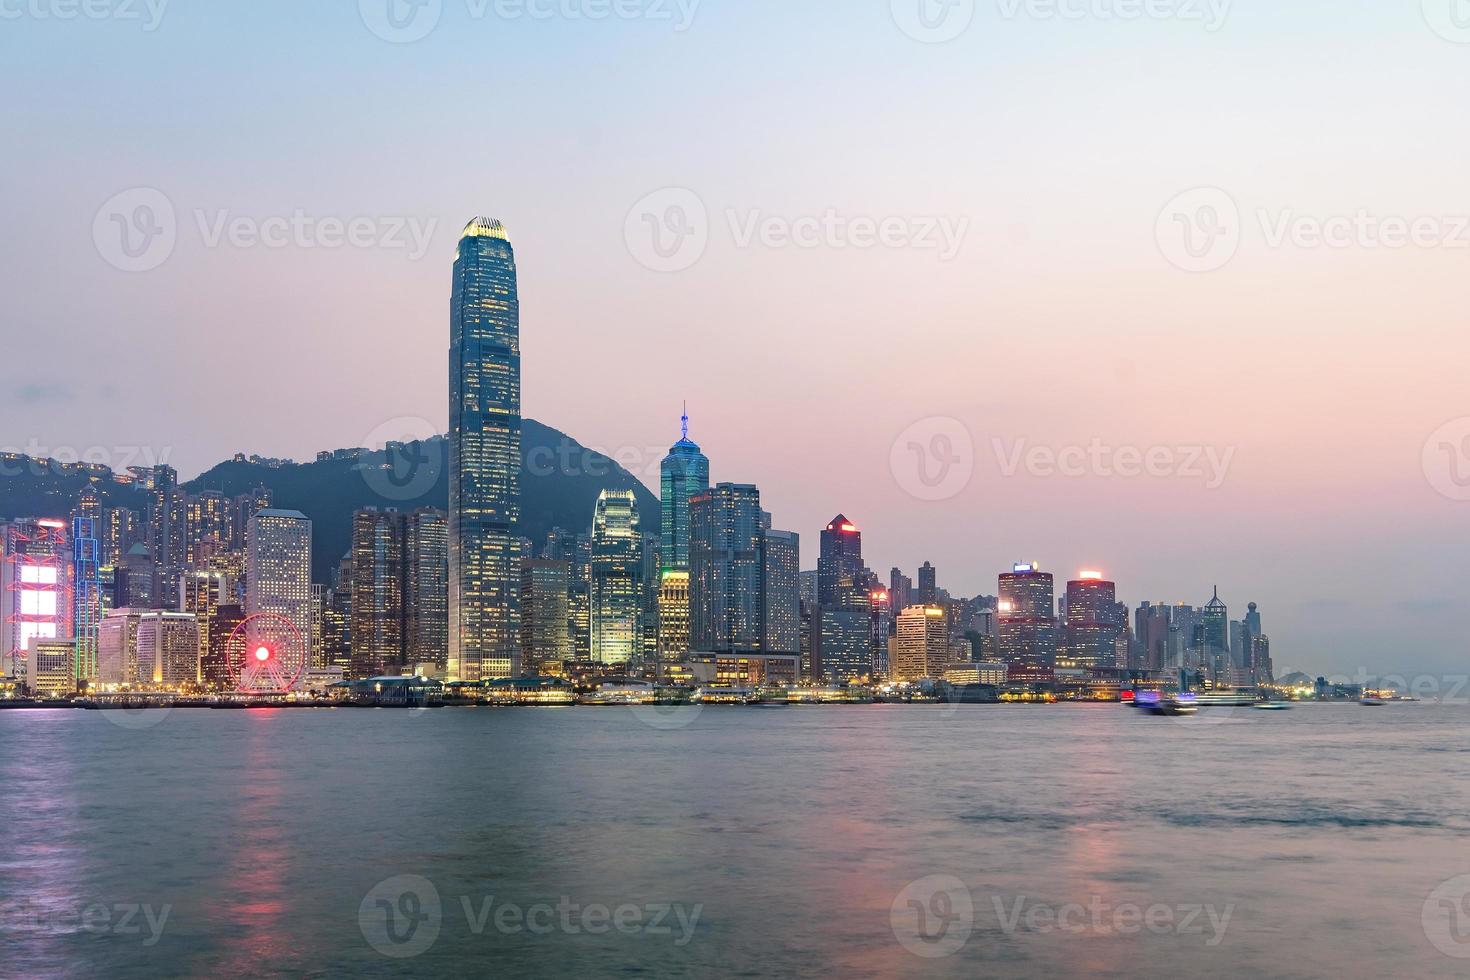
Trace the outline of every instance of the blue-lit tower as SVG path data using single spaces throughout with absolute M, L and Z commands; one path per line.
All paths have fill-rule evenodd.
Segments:
M 661 463 L 661 545 L 662 563 L 665 570 L 687 571 L 690 566 L 689 548 L 690 544 L 689 502 L 692 497 L 710 489 L 710 463 L 698 445 L 689 439 L 689 419 L 686 406 L 682 419 L 681 440 L 675 444 Z

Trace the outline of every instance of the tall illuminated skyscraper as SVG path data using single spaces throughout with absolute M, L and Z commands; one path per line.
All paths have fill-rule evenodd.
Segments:
M 765 531 L 759 491 L 756 486 L 723 483 L 690 499 L 690 649 L 697 653 L 761 653 L 765 640 Z
M 518 529 L 521 452 L 521 376 L 517 274 L 514 252 L 505 228 L 497 219 L 474 218 L 463 231 L 454 262 L 451 304 L 449 546 L 449 678 L 469 682 L 515 675 L 519 656 L 520 541 Z
M 420 509 L 404 516 L 404 663 L 409 668 L 430 663 L 442 668 L 446 665 L 448 645 L 447 610 L 448 540 L 446 515 L 437 509 Z
M 632 491 L 604 490 L 599 494 L 595 509 L 592 535 L 590 625 L 590 649 L 592 662 L 604 664 L 626 664 L 642 656 L 644 595 L 643 590 L 642 535 L 636 497 Z
M 1055 665 L 1057 641 L 1053 575 L 1041 571 L 1037 563 L 1016 563 L 1012 572 L 999 575 L 999 646 L 1001 658 L 1015 669 L 1019 667 L 1022 676 L 1041 678 L 1050 676 Z
M 689 419 L 686 408 L 682 420 L 681 440 L 673 446 L 661 464 L 661 547 L 663 568 L 674 570 L 689 570 L 689 498 L 709 489 L 709 459 L 702 454 L 699 446 L 689 439 Z
M 290 621 L 305 644 L 310 643 L 312 606 L 311 585 L 312 521 L 299 511 L 268 509 L 256 512 L 248 522 L 246 538 L 246 577 L 247 587 L 246 614 L 251 616 L 263 613 L 273 614 Z M 254 636 L 246 638 L 254 643 Z
M 366 678 L 400 674 L 403 666 L 403 591 L 404 561 L 402 516 L 396 511 L 367 508 L 354 513 L 351 550 L 352 566 L 351 598 L 352 673 L 355 678 Z
M 862 557 L 862 539 L 860 529 L 840 513 L 821 533 L 818 567 L 818 604 L 824 608 L 845 608 L 866 611 L 867 595 L 860 587 L 864 568 Z
M 799 558 L 800 542 L 798 533 L 778 530 L 769 530 L 764 533 L 764 572 L 765 606 L 763 651 L 770 653 L 800 653 L 800 562 Z
M 1086 668 L 1122 666 L 1117 659 L 1117 641 L 1127 626 L 1127 609 L 1116 601 L 1116 585 L 1098 571 L 1082 571 L 1077 579 L 1068 582 L 1065 603 L 1065 612 L 1059 656 L 1069 667 Z

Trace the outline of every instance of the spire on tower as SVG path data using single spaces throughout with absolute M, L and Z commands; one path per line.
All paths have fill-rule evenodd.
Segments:
M 684 403 L 682 419 L 681 420 L 681 440 L 687 440 L 689 433 L 689 418 L 687 410 L 687 399 Z

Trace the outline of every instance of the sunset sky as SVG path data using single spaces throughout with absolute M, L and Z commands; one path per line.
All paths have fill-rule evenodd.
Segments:
M 590 19 L 575 0 L 430 3 L 434 29 L 410 44 L 385 40 L 375 1 L 169 3 L 158 17 L 57 20 L 57 0 L 12 0 L 0 28 L 4 294 L 0 446 L 39 453 L 142 447 L 190 477 L 235 451 L 308 459 L 319 449 L 360 445 L 398 418 L 446 426 L 449 271 L 459 230 L 477 213 L 504 220 L 520 261 L 525 414 L 640 464 L 649 483 L 686 400 L 715 479 L 757 483 L 777 525 L 803 534 L 803 566 L 815 567 L 818 530 L 839 510 L 863 528 L 868 561 L 881 575 L 931 559 L 954 594 L 991 593 L 1010 562 L 1035 559 L 1064 580 L 1084 567 L 1105 569 L 1124 600 L 1206 601 L 1217 583 L 1235 618 L 1259 601 L 1279 673 L 1466 673 L 1467 502 L 1451 499 L 1470 474 L 1469 430 L 1467 287 L 1470 277 L 1469 29 L 1457 31 L 1446 0 L 1214 0 L 1155 0 L 1175 16 L 1120 19 L 1118 0 L 1049 3 L 980 0 L 968 27 L 943 44 L 912 37 L 911 1 L 624 0 L 641 17 Z M 1207 476 L 1009 473 L 1009 454 L 1094 444 L 1230 460 L 1216 487 Z M 125 272 L 97 239 L 103 205 L 143 187 L 175 210 L 177 244 L 155 269 Z M 299 211 L 312 221 L 368 218 L 377 243 L 400 225 L 432 233 L 415 248 L 210 243 L 222 220 L 290 218 Z M 707 248 L 686 269 L 651 269 L 638 204 L 698 201 Z M 916 498 L 905 436 L 959 431 L 971 437 L 973 474 L 937 501 Z M 1224 201 L 1237 208 L 1238 250 L 1209 271 L 1187 271 L 1172 209 Z M 809 248 L 743 236 L 753 221 L 780 228 L 831 212 L 845 222 L 889 222 L 903 241 L 857 248 L 851 227 Z M 1312 225 L 1362 213 L 1346 241 L 1314 245 Z M 928 225 L 965 230 L 952 256 L 924 246 Z M 1394 222 L 1419 227 L 1418 241 L 1389 247 Z

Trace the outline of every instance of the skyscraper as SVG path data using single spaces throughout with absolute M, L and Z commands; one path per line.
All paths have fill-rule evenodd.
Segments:
M 518 286 L 514 250 L 500 221 L 475 217 L 462 232 L 454 264 L 451 302 L 449 548 L 449 678 L 471 682 L 515 675 L 519 651 L 519 474 L 521 463 L 521 381 Z
M 269 509 L 259 511 L 251 517 L 247 527 L 246 566 L 247 592 L 246 613 L 249 617 L 267 612 L 292 622 L 303 644 L 309 644 L 311 627 L 311 554 L 312 521 L 299 511 Z M 309 657 L 310 650 L 305 649 L 291 656 Z M 253 644 L 256 639 L 251 635 L 246 642 Z
M 352 676 L 359 678 L 400 675 L 403 667 L 403 584 L 404 570 L 403 525 L 401 516 L 397 511 L 368 508 L 354 512 L 351 549 L 352 563 Z
M 570 562 L 546 558 L 523 561 L 521 585 L 521 662 L 523 671 L 540 675 L 561 675 L 565 662 L 572 659 L 573 652 L 568 605 Z
M 404 631 L 404 664 L 410 668 L 429 663 L 444 669 L 448 655 L 448 522 L 443 511 L 425 508 L 404 515 L 403 575 Z
M 901 682 L 942 679 L 951 662 L 948 621 L 945 608 L 937 606 L 916 605 L 903 610 L 897 618 L 897 639 L 895 656 L 890 679 Z
M 1056 625 L 1053 575 L 1041 572 L 1037 563 L 1016 563 L 1012 572 L 999 575 L 999 646 L 1001 658 L 1018 669 L 1021 675 L 1042 678 L 1051 675 L 1056 659 Z
M 1220 598 L 1216 586 L 1212 599 L 1205 605 L 1202 620 L 1202 640 L 1201 649 L 1204 666 L 1210 671 L 1218 684 L 1227 685 L 1245 682 L 1237 677 L 1231 657 L 1228 607 Z
M 690 499 L 690 648 L 699 653 L 761 653 L 765 638 L 765 537 L 759 489 L 752 485 L 722 483 Z
M 1126 607 L 1116 602 L 1116 586 L 1097 571 L 1083 571 L 1076 580 L 1069 581 L 1066 594 L 1062 652 L 1068 665 L 1074 667 L 1089 668 L 1118 666 L 1116 654 L 1117 640 L 1126 628 Z
M 866 595 L 855 596 L 864 568 L 862 557 L 862 542 L 860 529 L 840 513 L 821 533 L 818 567 L 818 604 L 825 608 L 866 608 Z
M 926 561 L 918 571 L 918 604 L 931 605 L 937 601 L 937 571 L 933 565 Z
M 765 624 L 764 653 L 800 653 L 800 539 L 795 532 L 769 530 L 764 533 Z
M 658 621 L 658 648 L 657 675 L 661 678 L 667 667 L 681 663 L 690 651 L 690 573 L 686 571 L 667 570 L 662 573 L 660 587 Z
M 682 438 L 673 445 L 661 464 L 661 542 L 662 564 L 665 569 L 689 570 L 689 498 L 709 489 L 709 459 L 702 454 L 699 446 L 689 439 L 689 419 L 686 408 L 682 420 Z
M 74 557 L 67 533 L 68 522 L 55 519 L 29 519 L 0 524 L 0 659 L 0 672 L 15 678 L 25 677 L 27 653 L 37 640 L 72 640 L 71 576 Z
M 593 520 L 590 596 L 590 654 L 594 663 L 626 665 L 642 656 L 643 595 L 642 536 L 636 498 L 632 491 L 603 489 L 597 500 Z

